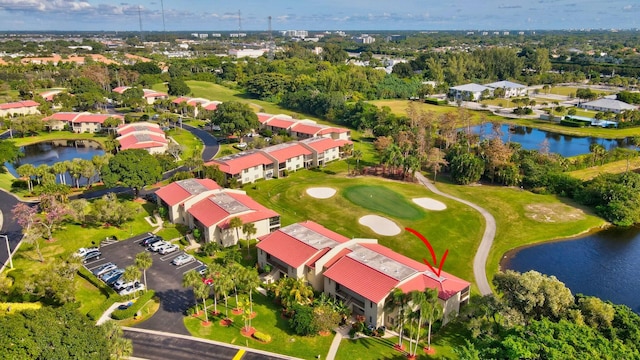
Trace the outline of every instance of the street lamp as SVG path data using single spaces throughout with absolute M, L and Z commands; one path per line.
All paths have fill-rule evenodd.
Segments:
M 5 238 L 8 254 L 8 256 L 10 264 L 10 268 L 12 269 L 14 268 L 12 260 L 12 256 L 9 244 L 9 239 L 7 235 L 0 235 L 0 237 L 4 237 L 4 240 Z

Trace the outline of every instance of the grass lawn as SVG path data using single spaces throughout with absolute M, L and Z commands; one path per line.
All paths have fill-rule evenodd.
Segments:
M 47 242 L 42 239 L 40 243 L 42 255 L 45 259 L 45 263 L 40 263 L 33 245 L 23 243 L 13 259 L 16 270 L 20 271 L 26 276 L 31 276 L 36 274 L 43 269 L 56 258 L 65 258 L 69 256 L 79 248 L 84 247 L 97 246 L 100 242 L 108 236 L 115 236 L 119 239 L 126 239 L 134 235 L 147 232 L 153 229 L 143 217 L 151 215 L 151 211 L 146 211 L 151 208 L 148 204 L 133 203 L 138 205 L 138 211 L 133 220 L 124 224 L 120 227 L 90 226 L 85 227 L 75 224 L 63 224 L 61 228 L 54 232 L 54 242 Z
M 92 309 L 97 307 L 108 298 L 98 290 L 95 286 L 85 279 L 80 276 L 76 276 L 75 280 L 76 290 L 75 294 L 76 296 L 76 302 L 80 303 L 79 311 L 85 315 Z
M 498 270 L 500 261 L 506 252 L 515 248 L 535 243 L 574 236 L 605 224 L 604 220 L 594 215 L 590 209 L 581 207 L 565 198 L 561 198 L 551 195 L 540 195 L 518 189 L 498 186 L 462 186 L 439 182 L 437 186 L 442 191 L 478 204 L 491 213 L 496 220 L 497 228 L 495 240 L 490 252 L 486 268 L 490 280 Z
M 188 159 L 194 156 L 200 156 L 204 146 L 203 145 L 200 139 L 195 136 L 190 132 L 186 130 L 178 128 L 174 128 L 166 132 L 167 136 L 171 137 L 183 147 L 183 151 L 180 156 L 182 160 Z
M 333 339 L 333 333 L 329 336 L 314 336 L 304 337 L 296 335 L 290 330 L 287 319 L 281 316 L 280 308 L 270 299 L 260 294 L 253 294 L 253 310 L 258 314 L 252 321 L 252 325 L 256 330 L 271 336 L 271 342 L 263 343 L 251 338 L 242 336 L 240 330 L 245 325 L 241 315 L 233 315 L 231 310 L 235 305 L 234 297 L 229 297 L 229 317 L 234 320 L 232 326 L 226 327 L 219 324 L 225 313 L 224 300 L 218 302 L 218 309 L 222 314 L 216 317 L 210 315 L 211 326 L 203 327 L 200 323 L 205 320 L 204 314 L 197 317 L 189 316 L 184 319 L 185 326 L 192 335 L 199 337 L 251 348 L 274 352 L 310 360 L 320 353 L 324 359 Z M 213 313 L 215 307 L 209 305 L 208 312 Z
M 409 101 L 403 100 L 375 100 L 369 102 L 379 107 L 388 106 L 395 115 L 408 116 L 406 111 L 408 107 Z M 434 105 L 430 104 L 415 102 L 418 109 L 428 112 L 431 111 L 438 115 L 458 111 L 458 107 L 450 106 Z M 481 123 L 483 116 L 486 121 L 505 121 L 505 118 L 495 115 L 488 111 L 467 110 L 471 116 L 473 123 Z M 467 124 L 459 124 L 463 126 Z
M 472 260 L 484 230 L 484 223 L 479 213 L 464 205 L 438 196 L 430 192 L 424 187 L 416 184 L 363 176 L 353 178 L 344 176 L 346 168 L 345 162 L 340 161 L 318 170 L 302 170 L 292 174 L 285 178 L 271 181 L 263 181 L 243 187 L 250 196 L 262 204 L 280 213 L 283 226 L 306 220 L 312 220 L 338 233 L 351 238 L 377 238 L 379 243 L 420 262 L 427 252 L 422 242 L 412 234 L 403 230 L 401 234 L 391 237 L 377 235 L 368 227 L 357 223 L 360 217 L 370 214 L 376 214 L 390 218 L 401 228 L 410 227 L 424 234 L 430 240 L 439 255 L 449 248 L 449 254 L 444 270 L 469 281 L 473 281 Z M 343 196 L 343 190 L 352 186 L 361 186 L 375 188 L 384 188 L 412 205 L 411 198 L 430 197 L 445 203 L 449 208 L 444 211 L 425 211 L 416 219 L 410 220 L 390 215 L 386 212 L 390 204 L 382 211 L 376 211 L 354 204 Z M 307 188 L 320 186 L 338 189 L 337 195 L 329 199 L 316 199 L 306 193 Z
M 22 146 L 36 143 L 44 141 L 63 140 L 90 139 L 97 142 L 99 142 L 102 146 L 107 138 L 108 137 L 98 134 L 80 133 L 80 134 L 64 131 L 54 131 L 50 132 L 42 132 L 35 136 L 19 137 L 15 137 L 11 140 L 18 146 Z
M 365 360 L 382 359 L 406 359 L 406 354 L 399 352 L 392 347 L 399 342 L 397 337 L 385 338 L 366 337 L 355 339 L 342 339 L 335 359 Z M 431 346 L 435 349 L 436 353 L 432 356 L 426 355 L 419 347 L 417 359 L 446 359 L 457 358 L 452 349 L 457 346 L 461 346 L 465 344 L 464 339 L 470 335 L 464 326 L 454 322 L 447 325 L 439 331 L 432 331 L 432 339 Z M 426 346 L 426 341 L 422 340 L 421 346 Z M 408 348 L 408 342 L 404 341 L 406 350 Z
M 160 306 L 159 302 L 151 298 L 140 310 L 141 316 L 137 317 L 134 321 L 133 317 L 126 319 L 117 321 L 119 325 L 125 327 L 131 327 L 141 323 L 153 316 L 156 313 Z
M 516 107 L 520 105 L 521 104 L 515 104 L 511 99 L 507 98 L 497 98 L 495 99 L 491 99 L 481 100 L 480 103 L 483 104 L 498 106 L 507 108 Z
M 299 119 L 307 118 L 318 121 L 322 119 L 309 115 L 301 114 L 281 107 L 278 105 L 269 102 L 251 98 L 237 90 L 222 85 L 204 81 L 189 80 L 185 82 L 191 89 L 191 95 L 195 97 L 200 97 L 223 102 L 228 101 L 237 101 L 249 104 L 256 112 L 264 112 L 274 114 L 284 114 L 289 115 Z M 155 84 L 152 88 L 153 90 L 166 92 L 167 88 L 165 84 Z
M 549 91 L 548 93 L 552 94 L 568 96 L 572 94 L 575 96 L 576 92 L 579 88 L 575 87 L 565 86 L 559 86 L 555 87 L 552 87 Z M 613 93 L 613 91 L 610 91 L 598 89 L 591 89 L 591 91 L 596 93 L 599 94 L 605 94 L 605 95 Z M 541 90 L 540 94 L 544 94 L 546 92 L 543 90 Z
M 383 186 L 357 185 L 344 188 L 342 195 L 354 204 L 369 210 L 386 214 L 393 217 L 411 220 L 418 220 L 425 215 L 424 211 L 408 201 L 401 195 Z
M 605 164 L 601 166 L 589 167 L 589 168 L 568 172 L 568 174 L 576 178 L 583 180 L 588 180 L 592 179 L 601 174 L 605 173 L 618 174 L 624 172 L 628 170 L 633 171 L 640 168 L 640 158 L 633 158 L 628 161 L 626 160 L 621 160 Z
M 506 122 L 522 126 L 527 126 L 557 133 L 567 135 L 581 136 L 583 137 L 587 136 L 598 137 L 608 139 L 616 139 L 636 136 L 640 136 L 640 128 L 611 129 L 598 127 L 593 127 L 577 128 L 559 125 L 560 124 L 538 119 L 531 119 L 522 118 L 518 119 L 509 119 Z

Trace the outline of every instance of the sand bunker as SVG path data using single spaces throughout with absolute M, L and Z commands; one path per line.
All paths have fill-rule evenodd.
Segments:
M 309 188 L 306 190 L 307 194 L 315 198 L 321 199 L 325 199 L 330 198 L 334 196 L 336 192 L 336 189 L 331 188 L 327 187 L 315 187 L 313 188 Z
M 424 197 L 426 198 L 416 198 L 412 199 L 413 202 L 422 207 L 428 210 L 441 211 L 446 209 L 447 208 L 445 204 L 439 201 L 429 198 Z
M 380 235 L 387 236 L 391 236 L 399 234 L 401 230 L 394 222 L 386 218 L 376 215 L 367 215 L 359 218 L 359 223 L 368 227 L 372 229 L 376 233 Z

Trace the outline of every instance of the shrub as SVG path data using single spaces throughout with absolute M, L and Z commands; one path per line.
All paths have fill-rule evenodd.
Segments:
M 101 293 L 109 298 L 114 297 L 120 296 L 112 288 L 108 286 L 103 282 L 101 281 L 94 275 L 84 267 L 81 267 L 78 271 L 78 275 L 88 281 L 94 286 L 99 289 Z
M 87 317 L 91 318 L 90 319 L 95 321 L 99 319 L 105 311 L 111 307 L 114 303 L 119 301 L 122 299 L 119 295 L 115 295 L 115 296 L 110 297 L 105 300 L 97 307 L 92 309 L 87 313 Z
M 116 310 L 112 313 L 111 317 L 116 320 L 121 320 L 133 317 L 150 299 L 154 297 L 155 293 L 153 290 L 149 290 L 141 296 L 136 300 L 132 306 L 125 310 Z
M 253 335 L 253 337 L 259 341 L 263 342 L 267 342 L 271 341 L 271 336 L 267 334 L 260 332 L 255 332 Z

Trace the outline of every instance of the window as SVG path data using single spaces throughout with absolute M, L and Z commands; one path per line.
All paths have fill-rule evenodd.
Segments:
M 248 173 L 248 169 L 244 169 L 243 172 L 244 174 Z
M 370 301 L 370 308 L 373 308 L 373 303 L 374 302 Z

